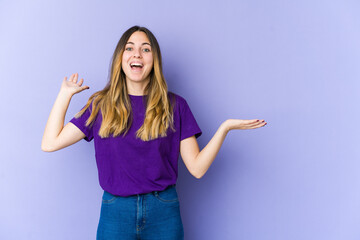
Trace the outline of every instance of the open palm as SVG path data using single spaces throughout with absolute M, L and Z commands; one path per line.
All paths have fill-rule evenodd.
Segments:
M 251 120 L 233 119 L 229 119 L 227 120 L 226 121 L 226 125 L 228 129 L 228 130 L 239 129 L 245 130 L 246 129 L 253 129 L 265 126 L 267 123 L 263 120 L 255 119 Z
M 78 82 L 78 73 L 75 73 L 70 76 L 69 80 L 67 80 L 67 77 L 64 77 L 61 87 L 61 89 L 68 92 L 72 95 L 80 92 L 86 89 L 89 89 L 89 86 L 82 86 L 84 80 L 82 79 L 81 78 Z

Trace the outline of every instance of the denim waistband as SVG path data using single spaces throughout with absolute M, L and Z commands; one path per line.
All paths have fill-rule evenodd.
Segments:
M 160 190 L 156 191 L 150 192 L 152 193 L 156 193 L 167 190 L 167 189 L 171 188 L 176 187 L 176 184 L 171 185 L 168 186 L 163 190 L 158 191 Z
M 160 192 L 165 191 L 171 188 L 176 187 L 176 184 L 173 184 L 166 187 L 166 188 L 162 190 L 158 190 L 147 193 L 139 194 L 132 195 L 134 196 L 137 196 L 150 194 L 154 194 Z
M 127 198 L 131 197 L 135 197 L 143 195 L 154 194 L 160 192 L 165 191 L 171 188 L 176 187 L 176 184 L 173 184 L 168 186 L 163 190 L 158 190 L 146 193 L 139 194 L 135 194 L 128 196 L 127 197 Z M 104 191 L 112 195 L 120 197 L 122 196 L 115 195 L 111 193 L 106 191 L 105 189 Z

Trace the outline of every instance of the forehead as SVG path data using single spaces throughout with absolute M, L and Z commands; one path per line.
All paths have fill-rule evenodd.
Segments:
M 131 42 L 135 44 L 139 44 L 146 43 L 150 44 L 150 42 L 147 36 L 144 32 L 140 31 L 137 31 L 133 33 L 128 40 L 127 43 Z

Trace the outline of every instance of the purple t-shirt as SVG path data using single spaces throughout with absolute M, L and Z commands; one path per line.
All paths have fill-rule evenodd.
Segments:
M 135 137 L 136 131 L 140 128 L 144 121 L 146 107 L 142 96 L 129 95 L 131 102 L 133 114 L 133 122 L 128 132 L 124 138 L 122 134 L 114 138 L 112 134 L 107 138 L 102 138 L 97 134 L 100 128 L 102 119 L 101 110 L 98 113 L 95 121 L 92 126 L 86 127 L 85 123 L 91 112 L 91 105 L 79 119 L 73 117 L 70 121 L 76 126 L 86 135 L 84 139 L 89 142 L 94 138 L 95 155 L 98 171 L 99 183 L 103 190 L 119 196 L 127 196 L 164 190 L 168 186 L 176 183 L 178 175 L 178 162 L 180 151 L 180 141 L 194 135 L 197 139 L 202 133 L 185 99 L 178 95 L 168 91 L 169 100 L 171 101 L 171 94 L 175 96 L 176 102 L 174 109 L 174 122 L 175 132 L 168 128 L 166 137 L 160 137 L 147 142 Z

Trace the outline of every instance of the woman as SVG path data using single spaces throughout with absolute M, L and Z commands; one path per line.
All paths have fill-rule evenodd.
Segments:
M 145 27 L 134 26 L 127 30 L 120 39 L 113 55 L 109 82 L 104 89 L 93 94 L 82 109 L 63 127 L 66 111 L 73 95 L 89 88 L 83 85 L 83 79 L 78 80 L 78 74 L 74 74 L 68 79 L 64 78 L 60 90 L 49 117 L 42 140 L 42 151 L 52 152 L 64 148 L 84 139 L 89 142 L 94 138 L 95 152 L 100 186 L 104 190 L 96 239 L 184 239 L 184 234 L 177 192 L 175 186 L 178 173 L 178 158 L 179 152 L 187 168 L 194 177 L 201 178 L 206 172 L 215 158 L 228 132 L 233 129 L 252 129 L 264 126 L 267 122 L 256 119 L 252 120 L 229 119 L 223 122 L 209 143 L 200 152 L 197 139 L 202 133 L 185 99 L 178 95 L 169 91 L 162 72 L 162 63 L 159 45 L 154 35 Z

